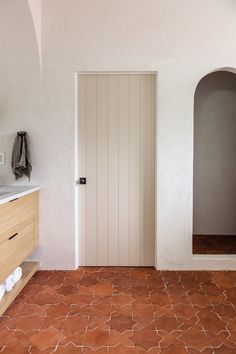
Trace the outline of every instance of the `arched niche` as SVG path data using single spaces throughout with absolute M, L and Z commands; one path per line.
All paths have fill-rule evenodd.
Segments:
M 193 178 L 193 254 L 236 254 L 236 74 L 235 68 L 221 68 L 210 73 L 201 79 L 195 91 L 194 104 L 194 155 Z

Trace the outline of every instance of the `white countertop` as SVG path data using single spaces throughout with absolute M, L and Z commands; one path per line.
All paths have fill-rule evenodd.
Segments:
M 38 186 L 16 186 L 8 185 L 10 186 L 5 185 L 1 185 L 0 188 L 0 205 L 1 205 L 17 198 L 19 198 L 34 192 L 38 191 L 41 188 Z

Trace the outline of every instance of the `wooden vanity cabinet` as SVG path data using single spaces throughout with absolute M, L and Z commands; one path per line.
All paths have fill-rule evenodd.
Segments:
M 37 248 L 38 244 L 38 192 L 34 192 L 0 205 L 0 283 L 2 283 L 7 277 L 17 266 L 21 266 L 23 270 L 23 275 L 21 280 L 16 284 L 11 292 L 5 294 L 3 299 L 0 302 L 0 315 L 4 312 L 31 277 L 37 270 L 39 266 L 37 262 L 24 262 L 27 257 Z

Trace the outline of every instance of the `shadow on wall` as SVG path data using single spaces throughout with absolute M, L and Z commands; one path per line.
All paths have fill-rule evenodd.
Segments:
M 24 130 L 28 132 L 31 140 L 31 155 L 35 162 L 35 157 L 39 152 L 34 151 L 40 138 L 40 119 L 42 97 L 41 84 L 41 76 L 38 49 L 32 17 L 27 0 L 17 1 L 0 0 L 0 42 L 4 44 L 4 50 L 1 51 L 0 60 L 0 152 L 5 152 L 5 165 L 0 165 L 0 176 L 6 184 L 15 182 L 14 176 L 11 171 L 11 156 L 14 139 L 17 131 Z M 34 172 L 30 183 L 34 183 L 37 167 L 34 162 Z M 22 179 L 16 184 L 28 182 L 27 179 Z
M 194 151 L 193 198 L 193 235 L 223 236 L 236 235 L 236 220 L 235 216 L 236 210 L 236 76 L 232 68 L 228 71 L 219 71 L 211 73 L 203 78 L 199 83 L 195 92 L 194 115 Z M 209 241 L 207 246 L 211 247 Z
M 15 137 L 15 133 L 10 133 L 8 134 L 1 134 L 0 137 L 0 152 L 4 152 L 4 155 L 5 161 L 4 165 L 0 165 L 0 175 L 1 181 L 3 184 L 8 182 L 11 171 L 11 158 L 13 145 Z M 14 177 L 12 173 L 12 175 L 12 180 Z

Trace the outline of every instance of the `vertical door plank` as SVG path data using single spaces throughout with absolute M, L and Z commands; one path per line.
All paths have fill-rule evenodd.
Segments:
M 151 184 L 151 176 L 152 172 L 151 170 L 152 166 L 151 159 L 151 142 L 152 130 L 151 132 L 152 124 L 152 109 L 151 105 L 152 101 L 152 86 L 151 75 L 148 75 L 144 78 L 146 79 L 144 85 L 146 93 L 146 109 L 145 107 L 146 115 L 146 135 L 147 133 L 146 140 L 146 184 L 145 188 L 146 192 L 145 207 L 145 215 L 146 220 L 145 225 L 145 234 L 144 263 L 146 266 L 153 265 L 154 260 L 153 257 L 153 250 L 154 250 L 152 230 L 152 220 L 151 215 L 153 214 L 151 201 L 152 197 L 151 193 L 152 189 Z
M 86 124 L 87 120 L 86 113 L 86 75 L 81 75 L 78 79 L 78 160 L 78 175 L 81 177 L 86 176 Z M 86 230 L 86 222 L 87 218 L 86 211 L 86 186 L 78 186 L 79 189 L 78 194 L 79 199 L 78 204 L 79 221 L 78 230 L 79 235 L 78 236 L 79 240 L 78 245 L 79 265 L 87 265 L 86 254 L 86 237 L 87 239 Z
M 130 209 L 129 191 L 130 187 L 130 165 L 129 132 L 130 128 L 129 115 L 129 75 L 119 75 L 119 265 L 129 265 L 130 263 L 129 254 L 130 256 L 130 234 L 129 236 L 130 229 L 129 225 L 130 219 L 129 209 Z
M 107 127 L 108 114 L 107 107 L 108 103 L 107 100 L 108 94 L 107 79 L 107 75 L 98 75 L 97 78 L 97 216 L 97 220 L 98 254 L 98 265 L 108 265 L 108 242 L 107 235 L 108 237 L 107 228 L 107 183 L 108 180 L 107 175 L 108 170 L 107 161 L 107 138 L 108 134 Z
M 118 243 L 119 217 L 118 201 L 119 195 L 119 183 L 118 179 L 119 175 L 119 167 L 118 156 L 119 156 L 118 141 L 118 75 L 108 75 L 108 264 L 111 266 L 117 266 L 119 263 Z
M 98 264 L 97 254 L 98 250 L 97 233 L 97 86 L 97 79 L 96 75 L 87 75 L 87 103 L 86 107 L 87 111 L 87 265 L 93 266 Z
M 140 77 L 139 75 L 130 75 L 130 143 L 130 264 L 134 266 L 139 266 L 140 264 L 140 221 L 140 210 L 139 206 L 140 202 L 140 81 L 139 83 Z
M 140 264 L 144 265 L 144 258 L 145 236 L 145 229 L 146 225 L 145 220 L 145 190 L 146 180 L 145 167 L 146 169 L 145 162 L 145 157 L 146 135 L 146 129 L 145 118 L 146 114 L 145 109 L 145 98 L 144 81 L 143 83 L 144 77 L 140 74 L 140 128 L 141 132 L 140 137 L 140 148 L 139 146 L 140 152 L 140 200 L 139 204 L 140 214 L 140 232 L 141 236 L 140 241 Z
M 142 128 L 141 126 L 142 134 L 142 144 L 141 148 L 142 152 L 142 157 L 141 161 L 142 165 L 142 199 L 141 203 L 142 213 L 142 246 L 141 263 L 145 266 L 153 265 L 154 263 L 153 255 L 154 249 L 154 243 L 151 224 L 154 221 L 150 218 L 154 211 L 151 210 L 152 206 L 150 202 L 152 198 L 151 195 L 151 185 L 150 187 L 151 179 L 151 158 L 150 154 L 151 148 L 151 136 L 153 133 L 151 130 L 152 126 L 151 122 L 153 118 L 152 112 L 153 112 L 151 105 L 152 98 L 151 75 L 143 75 L 141 78 L 141 114 Z
M 152 251 L 151 255 L 152 261 L 152 265 L 156 264 L 155 256 L 156 252 L 155 253 L 156 248 L 155 235 L 156 230 L 155 219 L 156 218 L 155 213 L 156 207 L 155 202 L 156 198 L 156 194 L 155 171 L 156 167 L 155 152 L 156 146 L 155 142 L 156 130 L 155 116 L 156 112 L 156 76 L 151 74 L 151 101 L 150 105 L 151 109 L 151 113 L 150 120 L 151 118 L 150 127 L 150 160 L 151 158 L 150 175 L 151 173 L 150 180 L 150 208 L 151 211 L 150 216 L 150 221 L 151 245 Z

